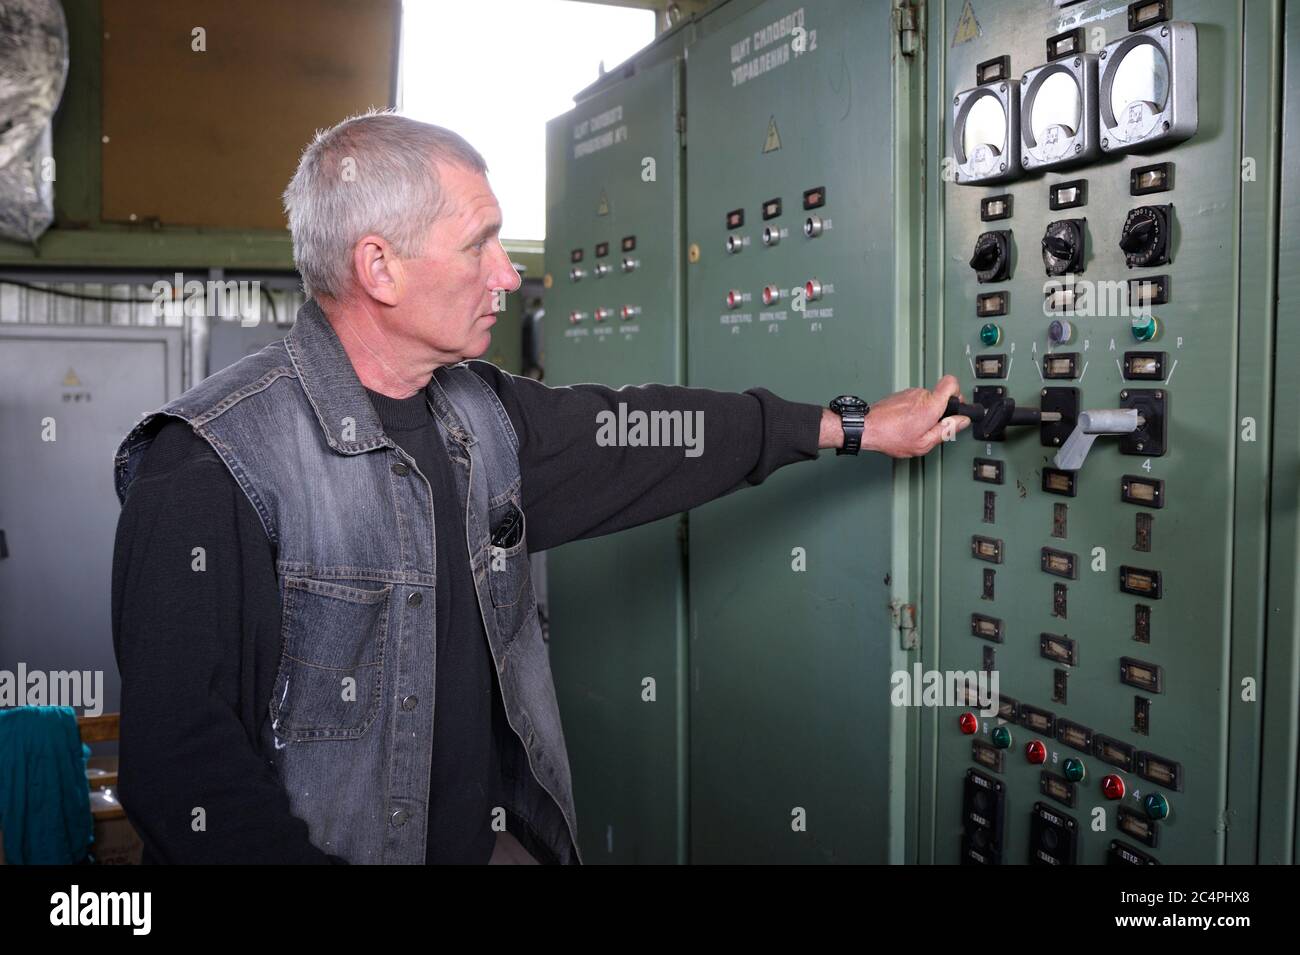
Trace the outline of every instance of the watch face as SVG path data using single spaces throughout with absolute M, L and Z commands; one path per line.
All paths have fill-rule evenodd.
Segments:
M 868 407 L 867 402 L 855 396 L 849 395 L 842 395 L 832 400 L 829 406 L 831 410 L 841 413 L 848 412 L 865 412 Z

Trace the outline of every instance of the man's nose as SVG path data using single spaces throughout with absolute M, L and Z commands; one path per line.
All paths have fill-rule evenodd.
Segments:
M 509 255 L 498 240 L 495 244 L 496 253 L 490 283 L 492 289 L 503 289 L 508 292 L 518 291 L 522 284 L 522 278 L 510 260 Z

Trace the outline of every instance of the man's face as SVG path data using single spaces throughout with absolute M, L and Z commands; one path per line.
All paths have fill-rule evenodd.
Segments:
M 405 335 L 427 346 L 443 364 L 481 356 L 490 346 L 490 329 L 496 321 L 493 290 L 516 291 L 522 282 L 499 241 L 501 210 L 484 174 L 455 165 L 439 164 L 438 171 L 444 202 L 443 215 L 432 225 L 423 255 L 402 260 L 403 288 L 398 314 L 394 315 Z

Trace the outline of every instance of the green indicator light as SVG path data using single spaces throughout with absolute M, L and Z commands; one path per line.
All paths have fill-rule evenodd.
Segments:
M 1164 795 L 1159 793 L 1154 793 L 1147 796 L 1145 800 L 1145 808 L 1148 816 L 1154 820 L 1161 820 L 1167 818 L 1170 813 L 1170 807 L 1168 801 Z
M 1006 749 L 1010 747 L 1012 743 L 1012 737 L 1009 729 L 1004 726 L 999 726 L 992 730 L 991 737 L 993 744 L 1000 749 Z
M 1159 320 L 1152 315 L 1134 317 L 1131 322 L 1131 329 L 1134 337 L 1137 341 L 1146 342 L 1156 339 L 1159 332 Z
M 989 347 L 996 346 L 1001 340 L 1002 335 L 1000 327 L 996 324 L 992 323 L 986 323 L 980 330 L 980 339 L 983 345 Z
M 1065 760 L 1063 766 L 1063 773 L 1066 778 L 1073 782 L 1080 782 L 1084 780 L 1086 775 L 1086 769 L 1083 761 L 1077 758 L 1071 757 Z

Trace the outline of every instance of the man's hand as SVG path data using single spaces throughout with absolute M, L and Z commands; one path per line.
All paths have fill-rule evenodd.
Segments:
M 951 440 L 959 432 L 970 426 L 970 418 L 960 415 L 943 418 L 949 398 L 955 396 L 962 400 L 958 379 L 946 374 L 937 384 L 934 390 L 919 388 L 906 389 L 872 403 L 864 424 L 862 448 L 883 453 L 895 458 L 904 458 L 925 455 L 943 440 Z M 826 410 L 823 415 L 821 448 L 842 447 L 843 435 L 839 414 Z

